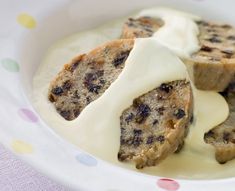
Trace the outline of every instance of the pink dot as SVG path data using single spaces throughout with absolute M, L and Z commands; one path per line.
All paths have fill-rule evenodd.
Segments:
M 163 179 L 159 179 L 157 182 L 157 185 L 161 188 L 167 191 L 176 191 L 178 190 L 180 186 L 179 183 L 174 180 L 165 178 L 161 178 Z
M 37 116 L 30 110 L 25 108 L 20 108 L 22 109 L 19 109 L 18 113 L 21 118 L 29 122 L 36 123 L 38 120 Z

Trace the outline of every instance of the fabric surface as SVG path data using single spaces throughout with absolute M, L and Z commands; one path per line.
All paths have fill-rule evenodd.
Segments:
M 35 170 L 31 167 L 15 157 L 13 154 L 8 151 L 1 145 L 0 146 L 0 191 L 69 191 L 69 190 L 59 185 L 53 181 L 42 175 Z

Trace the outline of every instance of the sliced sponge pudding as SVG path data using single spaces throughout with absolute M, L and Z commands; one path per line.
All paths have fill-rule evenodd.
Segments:
M 230 82 L 234 80 L 235 72 L 235 30 L 232 26 L 224 24 L 218 24 L 210 22 L 202 21 L 197 21 L 196 23 L 199 29 L 200 33 L 198 37 L 199 43 L 201 47 L 199 51 L 192 54 L 190 58 L 184 59 L 184 61 L 189 69 L 190 73 L 195 85 L 198 89 L 207 90 L 211 90 L 219 92 L 224 91 Z M 125 22 L 122 33 L 121 38 L 125 39 L 134 38 L 142 38 L 149 37 L 153 36 L 156 31 L 160 28 L 164 26 L 164 21 L 159 18 L 158 19 L 149 17 L 140 17 L 136 19 L 131 18 Z
M 228 86 L 230 87 L 224 92 L 224 96 L 229 106 L 229 115 L 225 122 L 205 133 L 204 138 L 205 142 L 214 146 L 215 150 L 215 156 L 217 161 L 222 164 L 226 162 L 235 158 L 235 91 L 234 87 L 230 88 L 233 86 Z
M 159 87 L 156 84 L 156 88 L 135 99 L 132 105 L 123 112 L 120 117 L 120 149 L 117 156 L 120 161 L 135 160 L 137 168 L 142 168 L 146 166 L 154 166 L 181 147 L 183 143 L 184 139 L 187 134 L 190 121 L 192 117 L 193 101 L 191 85 L 187 79 L 183 79 L 164 83 Z M 117 40 L 106 43 L 86 54 L 74 58 L 70 63 L 66 64 L 62 71 L 57 75 L 50 85 L 48 98 L 53 103 L 59 114 L 67 120 L 72 120 L 78 117 L 85 107 L 91 102 L 99 98 L 117 78 L 125 66 L 125 62 L 134 45 L 134 40 Z
M 54 105 L 57 111 L 61 116 L 67 120 L 72 120 L 78 117 L 80 113 L 89 103 L 99 98 L 110 85 L 118 76 L 121 72 L 124 66 L 126 60 L 129 54 L 132 49 L 134 44 L 134 40 L 114 40 L 116 41 L 109 42 L 93 50 L 87 54 L 80 55 L 75 58 L 69 63 L 65 65 L 63 69 L 56 77 L 51 83 L 49 90 L 49 99 Z
M 136 168 L 142 168 L 146 166 L 155 166 L 169 155 L 177 150 L 183 143 L 184 139 L 187 134 L 189 125 L 192 118 L 193 109 L 192 94 L 190 83 L 184 80 L 180 80 L 161 85 L 161 86 L 145 94 L 134 100 L 132 105 L 123 112 L 121 118 L 121 146 L 118 155 L 119 161 L 134 160 L 136 164 Z

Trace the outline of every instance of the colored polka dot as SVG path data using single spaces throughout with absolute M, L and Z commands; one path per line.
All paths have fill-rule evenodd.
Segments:
M 97 161 L 96 159 L 86 154 L 78 154 L 76 157 L 77 161 L 78 161 L 84 165 L 89 166 L 96 166 L 98 162 Z
M 13 150 L 17 153 L 22 154 L 29 154 L 33 152 L 33 148 L 32 145 L 29 144 L 23 141 L 19 140 L 15 140 L 13 141 L 12 141 L 11 145 Z
M 18 14 L 17 20 L 19 24 L 26 28 L 31 29 L 35 28 L 36 26 L 36 21 L 32 16 L 27 14 L 28 13 L 23 13 L 19 15 Z
M 9 58 L 6 58 L 0 61 L 2 66 L 3 66 L 3 68 L 10 72 L 19 72 L 19 67 L 18 63 L 14 60 Z
M 34 123 L 36 123 L 38 120 L 37 116 L 30 110 L 25 108 L 20 108 L 22 109 L 19 109 L 18 113 L 20 117 L 26 121 Z
M 180 186 L 179 183 L 174 180 L 170 179 L 162 178 L 164 179 L 160 179 L 157 181 L 157 185 L 161 188 L 167 191 L 176 191 L 178 190 Z

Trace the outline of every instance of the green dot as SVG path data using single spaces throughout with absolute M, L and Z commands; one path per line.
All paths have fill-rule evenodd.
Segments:
M 6 69 L 7 71 L 14 72 L 19 72 L 19 66 L 17 62 L 16 61 L 9 58 L 8 58 L 1 60 L 1 64 L 5 70 Z

